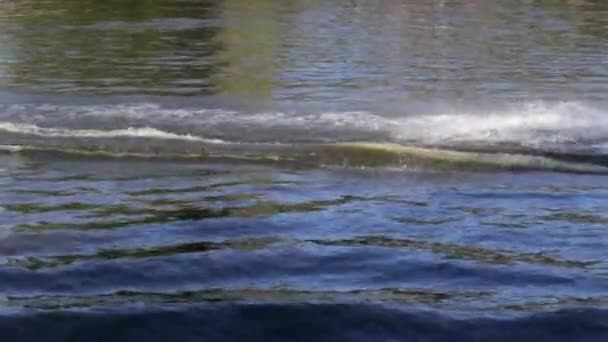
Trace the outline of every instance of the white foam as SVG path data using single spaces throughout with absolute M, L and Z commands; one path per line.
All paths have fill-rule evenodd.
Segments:
M 574 142 L 583 139 L 598 139 L 605 138 L 608 133 L 608 113 L 597 108 L 574 102 L 565 102 L 553 104 L 547 104 L 540 102 L 535 102 L 511 107 L 500 111 L 490 111 L 475 113 L 453 113 L 405 118 L 400 122 L 399 127 L 392 132 L 397 138 L 426 140 L 431 142 L 469 140 L 497 142 L 512 142 L 532 144 Z
M 14 153 L 15 152 L 19 152 L 23 150 L 23 146 L 19 145 L 0 145 L 0 150 L 6 152 L 10 152 Z
M 28 134 L 56 137 L 80 136 L 89 137 L 149 137 L 218 143 L 222 141 L 201 138 L 209 133 L 216 135 L 228 134 L 233 127 L 246 128 L 246 132 L 256 133 L 256 130 L 269 130 L 266 134 L 272 134 L 272 129 L 295 129 L 305 134 L 325 131 L 328 138 L 339 141 L 341 131 L 379 132 L 396 141 L 436 144 L 449 144 L 467 141 L 494 143 L 515 143 L 537 147 L 546 144 L 578 143 L 584 141 L 597 140 L 589 143 L 597 144 L 608 140 L 608 111 L 587 103 L 575 102 L 548 102 L 537 101 L 494 108 L 459 110 L 455 109 L 439 112 L 435 109 L 425 112 L 418 106 L 415 113 L 403 108 L 407 114 L 394 113 L 390 117 L 364 111 L 301 113 L 274 112 L 246 113 L 231 110 L 186 108 L 174 109 L 148 103 L 82 106 L 30 105 L 0 106 L 1 111 L 8 120 L 22 122 L 25 117 L 27 121 L 50 126 L 61 126 L 62 121 L 78 125 L 79 120 L 85 123 L 89 120 L 113 122 L 124 120 L 130 125 L 145 127 L 109 131 L 91 130 L 71 130 L 59 128 L 42 128 L 35 125 L 0 123 L 0 130 Z M 193 135 L 179 135 L 149 127 L 177 127 Z
M 190 135 L 182 135 L 166 132 L 153 128 L 148 127 L 140 128 L 131 128 L 105 131 L 101 130 L 79 129 L 53 128 L 46 128 L 28 124 L 20 124 L 8 122 L 0 122 L 0 130 L 11 133 L 31 135 L 43 137 L 78 138 L 117 138 L 122 137 L 149 138 L 192 141 L 208 143 L 223 143 L 223 141 L 216 139 L 206 139 L 201 137 Z M 7 150 L 13 150 L 19 147 L 11 146 Z

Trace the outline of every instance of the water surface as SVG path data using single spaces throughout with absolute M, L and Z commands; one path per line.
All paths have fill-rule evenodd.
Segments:
M 117 331 L 114 338 L 187 338 L 283 340 L 397 340 L 423 338 L 434 340 L 602 340 L 606 337 L 608 218 L 608 120 L 605 95 L 608 90 L 608 5 L 600 1 L 335 1 L 315 0 L 269 1 L 210 0 L 96 1 L 0 1 L 0 305 L 2 330 L 20 338 L 56 340 L 108 338 L 107 331 Z

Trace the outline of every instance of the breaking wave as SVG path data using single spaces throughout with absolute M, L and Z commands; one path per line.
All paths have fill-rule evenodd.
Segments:
M 592 173 L 607 173 L 608 159 L 605 149 L 608 144 L 608 115 L 598 107 L 575 102 L 546 103 L 536 102 L 505 106 L 499 110 L 434 110 L 429 113 L 408 113 L 401 115 L 382 115 L 366 112 L 287 113 L 283 112 L 251 113 L 217 109 L 199 109 L 169 108 L 156 104 L 126 104 L 86 106 L 24 105 L 6 105 L 0 108 L 0 142 L 4 150 L 37 151 L 49 150 L 75 153 L 92 153 L 141 156 L 202 157 L 227 157 L 231 158 L 298 162 L 313 166 L 332 165 L 367 167 L 387 166 L 479 170 L 539 170 Z
M 0 122 L 0 131 L 18 134 L 52 138 L 144 138 L 173 140 L 180 140 L 210 143 L 222 143 L 221 140 L 206 139 L 190 135 L 191 134 L 182 135 L 163 131 L 149 127 L 139 128 L 130 127 L 126 129 L 121 129 L 105 131 L 101 130 L 85 129 L 46 128 L 35 126 L 37 125 L 18 124 L 7 122 Z

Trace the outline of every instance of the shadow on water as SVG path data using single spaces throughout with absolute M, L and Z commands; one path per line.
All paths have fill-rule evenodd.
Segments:
M 77 340 L 104 341 L 130 341 L 142 339 L 151 341 L 199 340 L 202 336 L 210 340 L 233 341 L 400 341 L 482 341 L 511 342 L 515 340 L 523 342 L 542 341 L 562 342 L 567 341 L 603 341 L 608 334 L 608 313 L 598 310 L 568 310 L 509 319 L 478 318 L 474 319 L 456 319 L 427 312 L 410 312 L 369 305 L 230 305 L 218 304 L 200 308 L 145 312 L 133 311 L 129 314 L 111 313 L 102 314 L 88 313 L 42 313 L 0 318 L 0 327 L 6 340 L 43 340 L 51 342 Z

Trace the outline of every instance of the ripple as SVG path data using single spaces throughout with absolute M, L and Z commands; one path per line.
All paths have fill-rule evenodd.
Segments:
M 292 238 L 286 239 L 282 237 L 269 236 L 239 240 L 227 240 L 222 242 L 204 241 L 185 242 L 176 244 L 144 248 L 118 249 L 100 249 L 95 254 L 77 255 L 61 255 L 42 257 L 27 256 L 20 258 L 9 258 L 7 261 L 9 265 L 17 267 L 24 267 L 31 270 L 69 265 L 73 263 L 93 262 L 103 260 L 128 259 L 144 259 L 158 257 L 166 257 L 180 254 L 203 253 L 226 249 L 249 251 L 266 249 L 277 243 L 287 242 L 291 245 L 302 245 L 308 243 L 312 243 L 322 246 L 374 247 L 403 248 L 417 250 L 425 250 L 444 255 L 451 259 L 468 260 L 491 264 L 506 265 L 517 263 L 525 263 L 566 268 L 585 269 L 590 269 L 594 266 L 602 263 L 602 261 L 582 261 L 562 259 L 541 252 L 535 253 L 525 253 L 509 251 L 497 251 L 475 246 L 459 245 L 455 244 L 391 238 L 384 236 L 367 236 L 350 239 L 334 240 L 308 239 L 304 241 Z
M 403 239 L 397 239 L 385 236 L 365 236 L 352 239 L 336 240 L 311 240 L 322 245 L 361 246 L 376 246 L 392 248 L 403 248 L 429 250 L 435 253 L 443 254 L 450 258 L 464 260 L 470 260 L 493 264 L 512 264 L 516 262 L 571 268 L 586 268 L 601 263 L 601 261 L 583 261 L 567 260 L 547 255 L 541 252 L 535 253 L 520 253 L 509 251 L 496 251 L 480 247 L 455 244 Z
M 214 208 L 201 208 L 188 205 L 170 209 L 148 208 L 140 208 L 124 205 L 88 207 L 88 205 L 72 204 L 65 205 L 81 209 L 94 209 L 88 218 L 100 218 L 113 217 L 120 215 L 135 218 L 103 221 L 97 220 L 78 223 L 68 222 L 58 222 L 40 221 L 32 223 L 18 225 L 15 229 L 25 231 L 41 231 L 63 229 L 87 230 L 112 229 L 136 225 L 165 223 L 181 221 L 196 221 L 208 219 L 235 217 L 245 218 L 250 217 L 267 217 L 285 213 L 301 213 L 322 211 L 334 206 L 342 205 L 358 201 L 369 201 L 373 199 L 352 196 L 339 196 L 334 200 L 318 200 L 305 202 L 283 203 L 268 201 L 259 201 L 249 206 Z M 64 206 L 54 207 L 47 207 L 35 205 L 18 205 L 14 208 L 18 211 L 41 212 L 65 209 Z
M 417 217 L 411 217 L 403 217 L 395 218 L 396 221 L 402 223 L 406 224 L 423 225 L 440 225 L 453 222 L 457 222 L 462 220 L 462 218 L 456 217 L 448 217 L 444 218 L 438 217 L 440 218 L 425 219 Z
M 138 303 L 146 303 L 146 305 L 159 305 L 227 302 L 234 303 L 332 303 L 407 303 L 444 305 L 449 303 L 481 299 L 491 294 L 487 292 L 445 292 L 420 289 L 387 288 L 377 289 L 364 289 L 348 291 L 320 291 L 285 288 L 241 288 L 235 289 L 213 288 L 206 288 L 197 290 L 170 292 L 143 292 L 123 290 L 107 294 L 102 294 L 87 296 L 55 296 L 45 295 L 29 297 L 8 296 L 4 301 L 4 306 L 46 310 L 104 307 Z
M 578 224 L 608 224 L 608 218 L 600 215 L 589 213 L 574 212 L 560 211 L 547 216 L 539 217 L 543 220 L 552 221 L 561 221 Z
M 202 253 L 222 249 L 250 250 L 263 249 L 281 240 L 270 237 L 268 238 L 263 238 L 217 242 L 206 241 L 192 242 L 148 248 L 122 249 L 104 249 L 98 250 L 96 254 L 88 255 L 64 255 L 42 258 L 38 257 L 12 258 L 8 258 L 8 265 L 19 267 L 24 267 L 31 270 L 69 265 L 76 262 L 93 262 L 97 260 L 110 260 L 126 258 L 137 259 L 143 259 L 181 254 Z

